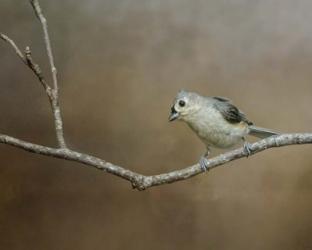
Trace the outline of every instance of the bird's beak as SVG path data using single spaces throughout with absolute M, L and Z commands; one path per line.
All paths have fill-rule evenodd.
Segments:
M 179 113 L 175 110 L 174 106 L 171 107 L 171 112 L 169 118 L 169 120 L 170 122 L 175 120 L 179 117 Z

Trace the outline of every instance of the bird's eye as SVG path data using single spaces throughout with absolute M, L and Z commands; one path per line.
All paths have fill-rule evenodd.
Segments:
M 179 102 L 179 106 L 182 107 L 184 107 L 186 103 L 184 102 L 186 101 L 180 100 Z

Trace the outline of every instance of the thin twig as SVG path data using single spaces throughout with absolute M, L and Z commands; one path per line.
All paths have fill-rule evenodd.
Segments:
M 33 72 L 37 77 L 40 82 L 44 88 L 50 102 L 54 118 L 55 127 L 57 139 L 60 147 L 62 148 L 66 148 L 66 145 L 63 134 L 63 125 L 58 100 L 58 96 L 56 91 L 50 87 L 48 83 L 46 82 L 41 70 L 38 64 L 35 63 L 31 55 L 31 51 L 29 47 L 26 47 L 25 52 L 25 57 L 14 41 L 6 35 L 2 34 L 0 34 L 1 39 L 2 39 L 12 46 L 15 52 L 25 65 L 27 65 Z
M 25 56 L 27 64 L 30 68 L 35 74 L 38 78 L 45 90 L 51 102 L 52 95 L 51 94 L 51 89 L 49 85 L 46 82 L 39 65 L 34 62 L 32 56 L 31 57 L 31 52 L 30 47 L 27 46 L 25 50 Z
M 51 89 L 47 83 L 46 82 L 39 66 L 39 65 L 34 62 L 31 56 L 31 51 L 29 47 L 26 47 L 25 51 L 25 55 L 24 55 L 13 40 L 6 35 L 4 34 L 0 34 L 0 37 L 9 44 L 11 45 L 17 55 L 22 61 L 23 63 L 31 69 L 41 83 L 45 90 L 51 102 L 52 95 L 51 97 Z
M 55 67 L 51 44 L 49 36 L 48 29 L 47 21 L 42 12 L 42 10 L 39 4 L 38 0 L 30 0 L 30 2 L 33 8 L 36 15 L 40 21 L 41 23 L 44 35 L 44 39 L 46 47 L 47 53 L 49 60 L 51 71 L 52 76 L 53 80 L 53 84 L 54 90 L 58 93 L 57 71 L 56 67 Z
M 60 147 L 62 148 L 66 148 L 66 144 L 65 142 L 63 128 L 63 124 L 60 107 L 59 102 L 59 94 L 57 76 L 57 70 L 55 66 L 54 61 L 50 39 L 49 37 L 47 21 L 42 12 L 42 10 L 39 4 L 38 0 L 30 0 L 30 2 L 33 8 L 36 15 L 40 21 L 43 30 L 44 36 L 44 40 L 50 65 L 52 75 L 53 83 L 52 98 L 51 102 L 52 110 L 54 117 L 55 128 L 56 132 L 56 136 Z
M 67 148 L 64 137 L 63 127 L 63 123 L 62 119 L 61 112 L 58 100 L 56 97 L 52 100 L 52 111 L 54 116 L 54 120 L 56 135 L 59 145 L 62 148 Z M 52 92 L 55 97 L 57 94 L 53 89 Z
M 96 168 L 107 172 L 122 178 L 130 182 L 135 189 L 144 190 L 151 187 L 175 182 L 188 179 L 199 174 L 205 173 L 209 173 L 209 171 L 203 172 L 201 168 L 198 164 L 179 170 L 157 175 L 147 176 L 134 172 L 101 159 L 93 156 L 68 149 L 52 148 L 27 142 L 22 140 L 5 135 L 0 135 L 0 143 L 6 144 L 23 149 L 29 152 L 81 163 L 88 166 L 92 166 Z M 306 133 L 304 134 L 283 134 L 276 136 L 274 136 L 261 140 L 250 145 L 250 150 L 251 154 L 255 154 L 273 147 L 280 147 L 289 145 L 304 144 L 312 144 L 312 133 Z M 243 147 L 212 158 L 208 160 L 208 168 L 211 169 L 221 166 L 225 166 L 226 163 L 248 156 L 246 151 Z
M 15 52 L 22 61 L 23 63 L 27 65 L 27 62 L 25 57 L 21 51 L 12 39 L 10 39 L 7 35 L 0 33 L 0 35 L 1 39 L 10 44 L 14 50 Z

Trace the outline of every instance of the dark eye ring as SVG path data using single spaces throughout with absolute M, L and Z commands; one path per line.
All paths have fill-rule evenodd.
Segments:
M 184 102 L 186 101 L 180 100 L 179 102 L 179 106 L 182 107 L 184 107 L 186 103 Z

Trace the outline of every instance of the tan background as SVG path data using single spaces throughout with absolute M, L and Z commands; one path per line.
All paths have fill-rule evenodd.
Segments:
M 48 19 L 59 75 L 66 138 L 71 148 L 90 153 L 144 174 L 155 174 L 185 167 L 196 162 L 204 150 L 204 146 L 183 123 L 167 123 L 171 102 L 177 91 L 182 88 L 199 92 L 205 95 L 228 96 L 258 125 L 286 132 L 311 132 L 312 58 L 312 2 L 308 0 L 295 1 L 289 0 L 230 0 L 194 1 L 176 0 L 83 0 L 41 0 L 42 6 Z M 247 159 L 242 159 L 187 181 L 154 188 L 143 192 L 133 191 L 128 183 L 118 178 L 78 164 L 31 154 L 0 144 L 0 248 L 13 250 L 22 249 L 84 249 L 312 249 L 312 165 L 311 146 L 296 146 L 270 150 Z M 55 145 L 52 117 L 46 96 L 35 78 L 5 43 L 0 43 L 1 64 L 0 71 L 0 91 L 1 132 L 37 143 Z M 47 62 L 40 27 L 27 1 L 13 0 L 0 0 L 0 30 L 13 38 L 22 48 L 30 44 L 34 56 L 48 76 Z

